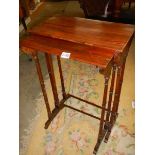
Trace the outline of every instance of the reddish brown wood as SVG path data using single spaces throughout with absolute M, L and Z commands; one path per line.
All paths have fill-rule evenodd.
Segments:
M 104 73 L 104 80 L 105 78 L 104 87 L 104 91 L 102 105 L 101 117 L 99 129 L 98 137 L 96 145 L 95 145 L 93 153 L 96 154 L 101 143 L 101 142 L 105 135 L 107 131 L 104 127 L 106 123 L 105 120 L 105 116 L 106 112 L 105 110 L 107 102 L 108 86 L 108 84 L 110 76 L 113 63 L 112 61 L 107 67 Z
M 119 104 L 119 102 L 121 91 L 123 81 L 124 73 L 126 58 L 121 66 L 118 66 L 118 70 L 117 73 L 118 71 L 117 76 L 116 87 L 114 100 L 114 104 L 112 110 L 113 112 L 117 113 Z
M 29 36 L 21 41 L 21 46 L 24 46 L 44 51 L 52 54 L 52 53 L 60 56 L 62 52 L 68 50 L 71 54 L 70 58 L 76 60 L 88 63 L 93 64 L 100 67 L 105 68 L 115 52 L 116 53 L 124 52 L 129 46 L 129 41 L 130 43 L 134 32 L 134 28 L 132 25 L 115 23 L 93 20 L 71 17 L 53 17 L 33 28 L 29 32 Z
M 112 122 L 108 122 L 107 129 L 106 128 L 107 131 L 104 138 L 104 142 L 107 143 L 110 135 L 111 133 L 111 131 L 116 121 L 118 114 L 119 113 L 111 113 Z
M 47 37 L 54 38 L 61 40 L 63 40 L 76 43 L 85 44 L 91 46 L 99 47 L 116 50 L 120 52 L 124 49 L 130 38 L 133 34 L 133 29 L 134 27 L 132 25 L 116 23 L 94 20 L 87 19 L 75 17 L 52 17 L 36 26 L 30 30 L 28 31 L 32 34 L 39 35 Z
M 117 74 L 116 83 L 115 93 L 114 98 L 113 105 L 112 109 L 113 113 L 117 113 L 119 102 L 120 95 L 121 91 L 122 83 L 124 72 L 125 64 L 124 62 L 122 66 L 118 66 Z M 111 116 L 111 122 L 112 120 L 113 116 L 112 118 Z
M 116 85 L 114 99 L 113 103 L 112 112 L 110 116 L 110 122 L 108 122 L 108 130 L 104 140 L 104 142 L 108 143 L 107 142 L 108 140 L 113 126 L 115 122 L 118 115 L 118 110 L 119 102 L 121 91 L 123 79 L 125 66 L 126 59 L 125 57 L 123 64 L 120 65 L 116 68 L 118 68 L 117 71 Z
M 61 57 L 57 56 L 58 64 L 60 76 L 62 89 L 62 93 L 64 100 L 66 97 L 66 95 L 64 82 L 62 70 L 60 58 Z
M 113 114 L 114 112 L 115 114 L 116 110 L 117 104 L 116 106 L 118 98 L 120 92 L 120 88 L 119 90 L 120 86 L 121 73 L 121 69 L 120 65 L 117 69 L 116 85 L 115 90 L 113 105 L 112 110 Z M 110 122 L 112 122 L 113 124 L 114 119 L 114 115 L 110 117 Z
M 99 120 L 101 119 L 98 117 L 83 111 L 75 108 L 71 106 L 67 105 L 64 106 L 74 110 L 89 116 Z M 104 120 L 103 119 L 103 121 L 104 121 Z
M 108 86 L 109 76 L 105 76 L 104 90 L 103 99 L 102 106 L 103 108 L 101 112 L 101 117 L 99 129 L 98 137 L 97 142 L 95 146 L 94 151 L 93 153 L 96 154 L 100 145 L 101 142 L 106 132 L 106 130 L 104 130 L 104 124 L 105 110 L 104 110 L 106 106 L 107 98 Z
M 112 113 L 112 111 L 108 110 L 110 109 L 104 108 L 103 107 L 88 101 L 80 98 L 71 94 L 68 94 L 69 96 L 79 100 L 86 103 L 101 109 L 103 109 L 109 113 Z
M 65 106 L 64 103 L 70 96 L 68 95 L 66 95 L 66 98 L 61 100 L 59 106 L 59 107 L 54 108 L 48 120 L 46 121 L 44 129 L 45 128 L 46 130 L 49 126 L 51 122 L 57 115 Z
M 39 50 L 50 54 L 54 54 L 58 56 L 61 56 L 61 54 L 63 51 L 67 51 L 71 53 L 70 59 L 79 60 L 77 61 L 83 62 L 101 67 L 104 69 L 108 64 L 110 60 L 112 60 L 114 52 L 114 50 L 104 49 L 81 44 L 75 43 L 71 43 L 67 41 L 51 38 L 38 36 L 36 35 L 29 35 L 23 39 L 20 43 L 21 47 L 28 47 L 30 48 Z
M 98 108 L 102 109 L 102 106 L 100 106 L 91 102 L 85 100 L 71 94 L 69 94 L 70 96 L 79 100 L 83 102 L 87 102 L 86 103 L 94 106 Z
M 37 53 L 35 52 L 33 52 L 32 55 L 35 62 L 38 75 L 41 87 L 44 98 L 47 111 L 48 117 L 50 117 L 51 113 L 51 112 L 48 99 L 45 87 L 44 82 L 43 75 L 42 74 L 40 65 Z
M 57 91 L 56 82 L 54 74 L 54 70 L 53 65 L 51 58 L 51 55 L 46 53 L 45 54 L 46 62 L 49 75 L 52 88 L 54 99 L 55 103 L 55 107 L 58 107 L 59 105 L 59 100 Z
M 99 132 L 98 137 L 97 143 L 94 149 L 94 153 L 96 153 L 98 149 L 103 138 L 107 141 L 114 123 L 116 120 L 122 83 L 123 79 L 125 60 L 128 52 L 134 32 L 134 27 L 130 25 L 91 20 L 79 18 L 71 17 L 53 17 L 36 26 L 30 30 L 28 35 L 20 41 L 20 48 L 27 50 L 27 53 L 31 53 L 32 51 L 28 49 L 43 51 L 42 52 L 46 53 L 47 58 L 47 65 L 49 72 L 53 74 L 54 78 L 54 71 L 50 68 L 51 64 L 51 59 L 50 54 L 54 54 L 58 56 L 58 62 L 63 94 L 63 100 L 60 102 L 59 107 L 53 110 L 52 115 L 49 111 L 49 118 L 44 127 L 47 128 L 53 119 L 64 107 L 64 102 L 70 97 L 74 97 L 78 99 L 87 103 L 96 106 L 92 103 L 84 100 L 69 94 L 66 95 L 62 73 L 62 71 L 59 57 L 64 50 L 71 53 L 70 59 L 74 59 L 83 62 L 95 65 L 99 67 L 102 74 L 104 74 L 105 80 L 105 85 L 103 99 Z M 112 93 L 114 88 L 115 74 L 113 70 L 109 99 L 108 108 L 106 109 L 107 98 L 108 84 L 109 78 L 111 71 L 112 66 L 114 63 L 119 66 L 117 70 L 116 85 L 113 106 L 111 111 Z M 38 74 L 40 78 L 40 82 L 42 86 L 43 78 L 40 77 L 40 70 L 38 65 L 38 61 L 35 60 L 37 65 Z M 76 109 L 78 111 L 91 116 L 91 114 Z M 54 86 L 52 91 L 56 91 L 56 86 Z M 52 84 L 56 82 L 51 80 Z M 55 101 L 57 100 L 57 97 L 54 97 Z M 47 103 L 46 97 L 44 97 L 46 101 L 44 102 Z M 75 110 L 75 108 L 68 106 L 69 107 Z M 45 87 L 42 87 L 43 92 Z M 109 118 L 109 112 L 110 114 L 110 121 Z
M 123 80 L 125 67 L 126 58 L 125 60 L 121 67 L 121 72 L 119 84 L 119 93 L 117 99 L 115 112 L 116 111 L 117 113 L 118 109 L 119 103 L 121 91 Z
M 116 65 L 113 66 L 112 76 L 110 89 L 109 96 L 108 105 L 108 109 L 107 107 L 108 111 L 111 111 L 112 99 L 114 91 L 114 87 L 115 77 L 116 72 L 115 74 L 116 70 Z M 106 122 L 109 122 L 110 112 L 107 112 L 106 118 Z

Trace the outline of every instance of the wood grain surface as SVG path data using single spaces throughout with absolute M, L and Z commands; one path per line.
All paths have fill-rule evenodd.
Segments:
M 111 62 L 115 54 L 123 52 L 129 48 L 129 44 L 134 33 L 134 28 L 132 25 L 117 23 L 108 22 L 88 19 L 75 17 L 52 17 L 35 26 L 28 31 L 27 37 L 23 38 L 20 43 L 20 47 L 25 47 L 36 50 L 41 51 L 59 56 L 60 56 L 63 51 L 71 53 L 71 59 L 73 59 L 91 64 L 104 68 Z

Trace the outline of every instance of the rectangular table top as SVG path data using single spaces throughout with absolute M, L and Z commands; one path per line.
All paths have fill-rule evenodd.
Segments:
M 125 47 L 134 33 L 134 26 L 132 25 L 117 23 L 103 21 L 87 19 L 83 18 L 73 17 L 51 17 L 33 28 L 29 31 L 30 33 L 37 34 L 54 38 L 56 38 L 73 42 L 90 45 L 90 46 L 94 46 L 98 47 L 111 49 L 116 50 L 122 52 Z
M 72 53 L 70 58 L 91 64 L 93 64 L 103 68 L 106 68 L 109 63 L 113 58 L 115 52 L 122 52 L 127 47 L 129 42 L 130 42 L 134 32 L 134 27 L 131 25 L 115 23 L 87 19 L 83 18 L 73 17 L 52 17 L 37 25 L 28 31 L 30 33 L 25 38 L 20 41 L 20 46 L 30 48 L 37 50 L 46 52 L 52 54 L 61 55 L 62 52 L 66 51 Z

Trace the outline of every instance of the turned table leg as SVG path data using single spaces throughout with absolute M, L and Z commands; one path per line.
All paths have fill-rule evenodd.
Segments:
M 107 110 L 108 108 L 107 112 L 106 117 L 105 123 L 106 121 L 104 128 L 105 130 L 109 130 L 107 129 L 111 128 L 110 120 L 109 119 L 111 114 L 112 116 L 112 113 L 110 113 L 112 106 L 112 99 L 114 91 L 115 80 L 116 72 L 116 65 L 114 65 L 112 71 L 112 76 L 110 88 L 109 94 L 108 105 Z
M 60 59 L 61 58 L 57 57 L 58 59 L 58 63 L 60 75 L 61 82 L 63 95 L 63 98 L 60 102 L 59 100 L 57 91 L 56 82 L 54 74 L 54 71 L 52 59 L 50 54 L 46 53 L 45 52 L 45 56 L 48 70 L 49 75 L 52 88 L 55 104 L 55 107 L 52 112 L 52 113 L 49 118 L 45 124 L 45 128 L 47 129 L 51 122 L 61 110 L 65 107 L 64 102 L 70 97 L 66 95 L 64 84 L 62 72 Z
M 50 118 L 51 112 L 48 99 L 46 91 L 43 77 L 40 64 L 39 61 L 38 56 L 36 52 L 32 53 L 32 56 L 35 62 L 36 67 L 39 79 L 42 91 L 44 98 L 47 111 L 48 117 L 49 118 Z
M 58 64 L 60 76 L 61 81 L 62 91 L 63 99 L 66 99 L 66 94 L 64 82 L 62 70 L 60 57 L 58 56 L 57 55 Z
M 94 149 L 93 153 L 96 154 L 100 145 L 102 140 L 104 137 L 106 133 L 106 130 L 102 127 L 104 127 L 104 122 L 105 110 L 107 97 L 108 87 L 109 76 L 105 76 L 104 91 L 103 99 L 102 106 L 101 117 L 99 129 L 98 137 L 97 142 Z
M 111 111 L 112 101 L 112 99 L 114 91 L 115 78 L 116 72 L 116 67 L 114 64 L 112 72 L 112 76 L 110 88 L 109 94 L 108 105 L 107 109 L 108 109 L 106 117 L 106 122 L 109 122 L 110 112 L 108 111 Z
M 50 54 L 46 53 L 45 54 L 46 62 L 49 75 L 52 88 L 54 99 L 55 104 L 55 108 L 59 106 L 59 100 L 57 91 L 56 82 L 54 74 L 54 71 L 52 59 Z
M 115 92 L 114 97 L 113 105 L 112 109 L 112 113 L 110 117 L 110 121 L 107 134 L 106 133 L 105 140 L 103 141 L 107 142 L 109 138 L 112 128 L 116 120 L 117 116 L 118 109 L 120 96 L 121 92 L 122 85 L 124 73 L 126 58 L 121 66 L 120 64 L 117 68 L 117 71 L 116 84 Z
M 117 109 L 114 109 L 117 113 L 118 109 L 119 103 L 121 91 L 123 81 L 125 66 L 125 62 L 126 62 L 125 60 L 121 67 L 120 72 L 120 77 L 119 84 L 118 88 L 119 86 L 118 91 L 118 95 L 116 101 L 116 107 L 115 108 Z

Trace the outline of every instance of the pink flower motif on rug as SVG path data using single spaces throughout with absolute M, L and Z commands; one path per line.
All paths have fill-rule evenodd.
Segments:
M 81 139 L 80 132 L 76 131 L 73 131 L 70 136 L 70 137 L 74 143 L 75 142 L 76 142 L 80 140 Z
M 68 115 L 70 116 L 68 117 L 72 117 L 76 115 L 78 113 L 75 111 L 70 111 Z
M 87 147 L 89 145 L 86 143 L 89 143 L 89 139 L 88 141 L 87 138 L 86 139 L 84 133 L 81 133 L 80 130 L 76 130 L 76 131 L 69 132 L 70 138 L 75 146 L 76 146 L 78 152 L 79 150 L 82 151 L 83 151 L 84 147 Z
M 58 127 L 58 124 L 60 117 L 59 115 L 55 118 L 54 119 L 51 123 L 51 128 L 52 132 L 55 132 L 56 131 Z
M 54 155 L 53 154 L 56 148 L 56 146 L 54 142 L 50 142 L 46 144 L 46 146 L 45 150 L 46 154 L 50 155 Z

